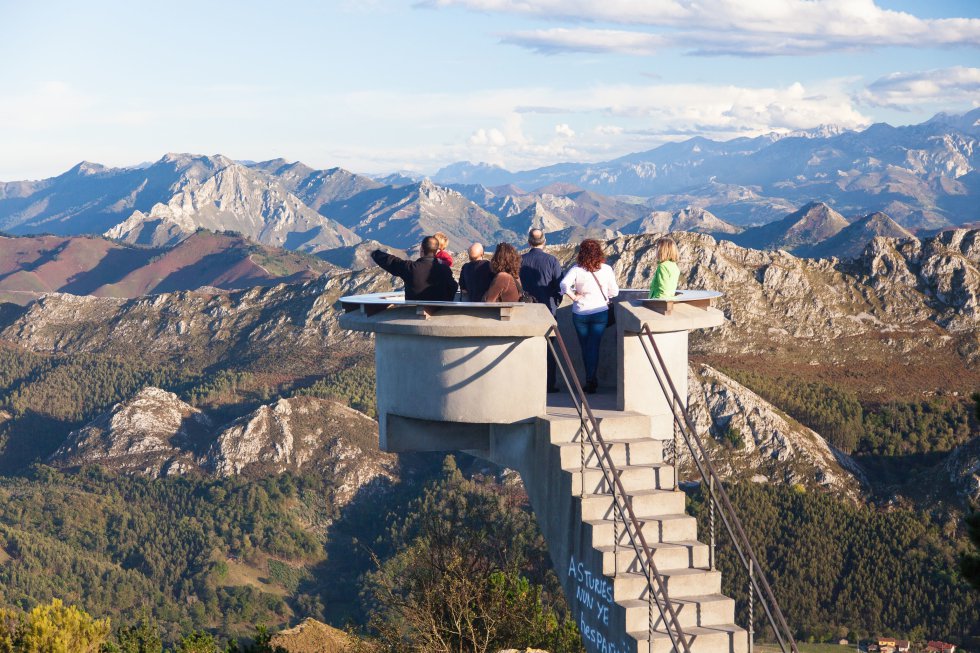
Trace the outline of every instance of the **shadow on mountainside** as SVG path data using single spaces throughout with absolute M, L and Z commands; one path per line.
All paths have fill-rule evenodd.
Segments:
M 78 427 L 80 423 L 56 418 L 32 411 L 27 411 L 16 418 L 0 424 L 0 475 L 15 475 L 24 473 L 34 462 L 45 462 L 64 441 L 66 435 L 73 429 Z
M 865 472 L 870 482 L 871 497 L 874 502 L 887 501 L 899 497 L 912 502 L 918 506 L 924 506 L 939 498 L 952 499 L 951 487 L 941 467 L 950 455 L 949 451 L 895 455 L 865 454 L 854 456 L 855 460 Z
M 159 249 L 127 248 L 109 249 L 98 263 L 92 269 L 80 273 L 70 278 L 60 291 L 77 295 L 88 295 L 100 288 L 117 283 L 127 275 L 150 262 L 153 257 L 159 254 Z M 133 294 L 139 294 L 144 289 L 137 289 Z
M 368 607 L 360 595 L 364 574 L 376 569 L 373 556 L 383 561 L 394 553 L 388 532 L 394 520 L 407 514 L 413 502 L 421 495 L 428 483 L 439 475 L 446 452 L 441 453 L 399 454 L 400 481 L 393 483 L 385 478 L 377 478 L 362 487 L 344 508 L 329 528 L 325 545 L 326 559 L 312 570 L 311 580 L 299 588 L 299 593 L 316 596 L 322 602 L 324 620 L 331 625 L 342 627 L 353 622 L 362 624 L 367 620 Z

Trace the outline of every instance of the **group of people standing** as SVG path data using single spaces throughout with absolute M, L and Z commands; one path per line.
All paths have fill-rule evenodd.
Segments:
M 405 281 L 405 300 L 454 301 L 458 289 L 464 302 L 520 302 L 524 297 L 546 306 L 553 316 L 564 295 L 572 300 L 572 320 L 582 352 L 586 375 L 585 392 L 595 393 L 599 384 L 597 376 L 601 338 L 610 321 L 611 300 L 620 293 L 614 271 L 606 263 L 601 244 L 595 239 L 584 239 L 579 247 L 575 264 L 564 274 L 557 258 L 543 250 L 546 240 L 542 229 L 531 229 L 528 235 L 529 250 L 522 255 L 509 243 L 499 243 L 489 261 L 485 259 L 483 246 L 475 242 L 468 250 L 469 261 L 462 266 L 458 283 L 451 272 L 452 258 L 446 249 L 449 240 L 441 233 L 425 237 L 420 244 L 420 257 L 414 261 L 402 259 L 381 250 L 372 252 L 372 259 L 383 269 Z M 651 288 L 651 297 L 673 297 L 679 274 L 677 266 L 677 247 L 670 238 L 664 238 L 657 242 L 659 263 Z M 548 356 L 548 392 L 558 391 L 557 375 L 553 359 Z

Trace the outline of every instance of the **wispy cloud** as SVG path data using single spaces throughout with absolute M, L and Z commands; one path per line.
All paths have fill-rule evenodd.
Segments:
M 431 7 L 461 7 L 476 11 L 505 13 L 569 23 L 606 23 L 628 26 L 632 29 L 573 27 L 511 32 L 503 36 L 503 41 L 543 53 L 576 52 L 600 52 L 648 55 L 665 48 L 677 48 L 698 55 L 730 54 L 747 56 L 802 55 L 845 49 L 862 49 L 887 46 L 921 47 L 936 46 L 961 46 L 975 48 L 980 46 L 980 19 L 959 17 L 928 19 L 878 6 L 874 0 L 773 0 L 750 3 L 738 0 L 428 0 L 421 5 Z
M 619 30 L 553 28 L 553 29 L 526 31 L 506 34 L 501 37 L 502 42 L 517 45 L 543 54 L 555 54 L 565 52 L 619 53 L 637 55 L 652 55 L 667 42 L 664 37 L 647 33 Z
M 863 103 L 872 106 L 906 110 L 915 105 L 939 103 L 945 105 L 970 104 L 980 107 L 980 68 L 956 66 L 948 68 L 914 72 L 899 72 L 884 76 L 870 84 L 858 97 Z

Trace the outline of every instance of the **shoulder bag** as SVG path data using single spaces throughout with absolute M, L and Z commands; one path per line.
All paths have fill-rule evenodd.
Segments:
M 519 278 L 512 276 L 516 284 L 517 289 L 519 293 L 519 301 L 525 303 L 538 303 L 535 297 L 523 289 L 522 285 Z
M 616 320 L 614 308 L 612 303 L 606 296 L 601 284 L 596 276 L 595 272 L 590 272 L 595 280 L 603 297 L 606 301 L 607 309 L 607 328 L 614 325 Z

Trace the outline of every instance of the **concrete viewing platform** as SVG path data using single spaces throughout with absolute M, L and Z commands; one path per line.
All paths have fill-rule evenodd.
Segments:
M 342 298 L 341 328 L 375 334 L 376 389 L 381 449 L 388 451 L 463 451 L 519 471 L 588 653 L 671 653 L 671 634 L 651 598 L 643 560 L 624 535 L 622 518 L 617 518 L 608 474 L 573 398 L 566 392 L 546 393 L 549 338 L 557 335 L 566 346 L 580 380 L 584 376 L 569 304 L 561 306 L 555 317 L 541 304 L 406 301 L 400 292 Z M 647 291 L 624 290 L 614 301 L 616 325 L 605 332 L 600 353 L 599 392 L 587 397 L 617 475 L 646 539 L 693 653 L 741 653 L 748 650 L 747 632 L 734 624 L 734 601 L 721 594 L 721 573 L 709 565 L 708 546 L 698 541 L 696 520 L 685 513 L 685 496 L 678 488 L 676 460 L 665 459 L 666 441 L 674 438 L 673 416 L 641 340 L 641 331 L 649 330 L 681 397 L 687 397 L 688 331 L 722 326 L 726 318 L 709 304 L 722 294 L 708 291 L 682 291 L 668 301 L 646 299 Z

